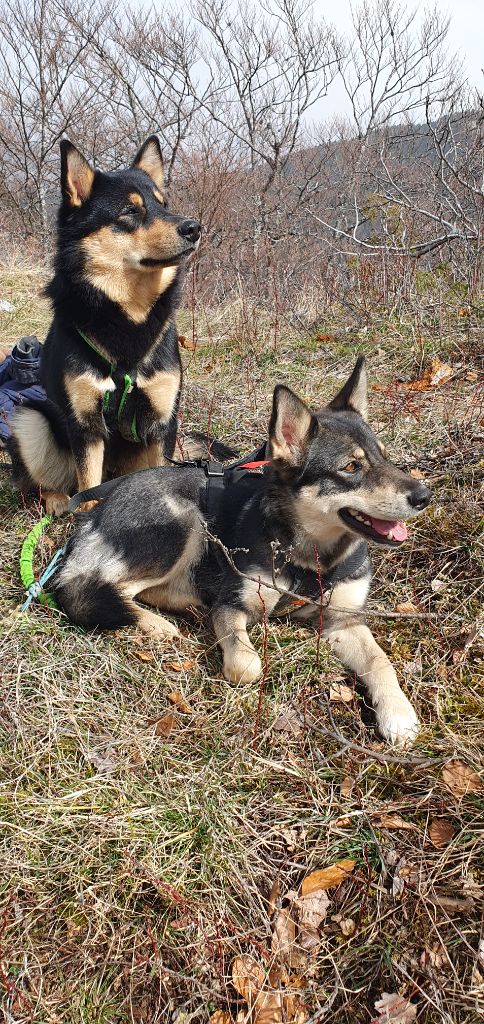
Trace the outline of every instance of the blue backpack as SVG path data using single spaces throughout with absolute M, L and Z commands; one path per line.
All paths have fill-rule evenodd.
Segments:
M 20 339 L 4 362 L 0 364 L 0 442 L 4 444 L 10 434 L 10 422 L 12 415 L 16 408 L 33 399 L 37 402 L 46 400 L 46 394 L 40 383 L 40 370 L 42 346 L 36 336 L 28 336 Z

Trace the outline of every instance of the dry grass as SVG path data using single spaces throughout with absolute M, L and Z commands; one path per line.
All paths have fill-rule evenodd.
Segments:
M 470 1024 L 477 1020 L 484 970 L 477 957 L 482 886 L 482 792 L 456 798 L 442 779 L 442 767 L 454 756 L 482 773 L 482 691 L 479 687 L 476 625 L 481 577 L 478 489 L 482 413 L 473 377 L 478 335 L 470 319 L 458 318 L 447 336 L 428 314 L 424 340 L 415 323 L 371 324 L 358 336 L 344 333 L 345 315 L 335 313 L 320 329 L 326 339 L 302 337 L 270 322 L 240 321 L 240 308 L 197 320 L 201 340 L 194 354 L 185 353 L 187 368 L 183 426 L 209 427 L 244 451 L 261 440 L 274 381 L 283 380 L 317 404 L 345 377 L 357 350 L 367 350 L 373 382 L 415 377 L 430 354 L 449 360 L 456 370 L 449 384 L 411 398 L 392 386 L 373 395 L 372 416 L 391 452 L 410 468 L 419 466 L 434 481 L 435 501 L 400 552 L 375 553 L 374 613 L 410 600 L 422 613 L 416 619 L 372 617 L 374 630 L 418 708 L 424 728 L 412 754 L 396 758 L 376 740 L 372 715 L 359 691 L 350 704 L 327 703 L 328 684 L 341 670 L 324 646 L 317 666 L 315 634 L 282 621 L 268 625 L 268 661 L 259 732 L 254 741 L 259 687 L 233 687 L 221 678 L 219 653 L 203 619 L 185 622 L 186 640 L 166 646 L 126 630 L 110 636 L 86 635 L 38 606 L 29 615 L 19 616 L 18 554 L 22 538 L 40 513 L 33 503 L 23 509 L 4 475 L 1 496 L 3 566 L 2 621 L 0 998 L 8 1024 L 109 1024 L 164 1021 L 206 1024 L 215 1008 L 246 1021 L 246 1005 L 231 984 L 231 965 L 237 953 L 251 953 L 268 972 L 274 961 L 269 896 L 277 878 L 280 903 L 308 872 L 347 856 L 357 861 L 353 877 L 330 892 L 331 904 L 317 952 L 298 966 L 302 997 L 311 1021 L 326 1024 L 368 1024 L 381 991 L 398 992 L 417 1003 L 419 1024 Z M 18 313 L 0 321 L 4 341 L 43 328 L 47 313 L 34 296 L 39 276 L 25 270 L 2 277 L 0 297 L 19 298 Z M 273 727 L 279 714 L 293 708 L 329 732 L 340 731 L 353 747 L 307 726 L 295 739 Z M 435 818 L 447 818 L 455 832 L 443 849 L 432 846 L 428 829 Z M 157 735 L 156 722 L 170 709 L 177 720 L 169 738 Z M 408 861 L 402 891 L 394 893 L 395 855 Z M 174 688 L 183 694 L 191 710 L 175 711 L 167 696 Z M 334 915 L 354 920 L 355 935 L 345 938 Z M 382 824 L 380 814 L 398 814 L 407 827 Z M 340 784 L 349 776 L 355 781 L 350 796 L 342 796 Z M 37 563 L 48 560 L 52 550 L 43 545 Z M 65 528 L 61 523 L 50 535 L 56 544 Z M 258 647 L 263 639 L 261 628 L 252 631 Z M 177 673 L 173 659 L 189 665 Z

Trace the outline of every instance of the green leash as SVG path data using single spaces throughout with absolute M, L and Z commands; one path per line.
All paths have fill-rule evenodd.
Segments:
M 64 552 L 64 548 L 58 550 L 53 558 L 41 575 L 38 582 L 35 578 L 33 563 L 35 549 L 39 540 L 45 529 L 52 521 L 52 516 L 46 515 L 37 523 L 24 540 L 21 550 L 20 559 L 20 575 L 27 594 L 26 600 L 22 606 L 22 611 L 26 611 L 34 598 L 38 598 L 41 603 L 53 609 L 57 607 L 54 597 L 43 589 L 44 585 L 59 567 L 59 560 Z
M 123 410 L 128 396 L 132 391 L 135 386 L 135 380 L 128 374 L 124 373 L 124 388 L 119 403 L 117 413 L 118 422 Z M 94 345 L 91 341 L 79 327 L 76 327 L 77 332 L 86 344 L 95 352 L 98 357 L 104 361 L 108 367 L 111 376 L 116 368 L 115 364 L 110 362 Z M 137 443 L 141 443 L 137 432 L 136 425 L 136 412 L 135 410 L 130 426 L 132 439 Z M 108 412 L 110 408 L 111 397 L 111 393 L 108 389 L 104 394 L 103 399 L 103 411 Z

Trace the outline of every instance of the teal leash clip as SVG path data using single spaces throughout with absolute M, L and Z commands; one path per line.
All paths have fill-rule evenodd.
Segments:
M 59 568 L 59 561 L 66 548 L 61 548 L 56 553 L 53 558 L 40 577 L 38 581 L 34 581 L 30 586 L 27 592 L 27 598 L 21 608 L 22 613 L 28 609 L 32 601 L 42 595 L 44 591 L 44 586 Z

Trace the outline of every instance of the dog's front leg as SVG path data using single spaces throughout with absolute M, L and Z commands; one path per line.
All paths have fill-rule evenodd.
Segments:
M 387 656 L 377 643 L 368 627 L 363 624 L 354 624 L 346 627 L 332 629 L 326 635 L 333 651 L 346 668 L 355 673 L 367 688 L 375 711 L 379 730 L 386 739 L 397 745 L 405 745 L 411 743 L 417 735 L 419 727 L 418 719 L 412 706 L 400 687 L 395 671 Z
M 103 397 L 106 392 L 112 391 L 115 387 L 114 382 L 109 378 L 98 378 L 89 372 L 77 376 L 65 375 L 64 384 L 71 410 L 68 422 L 68 432 L 76 470 L 77 490 L 82 491 L 99 485 L 102 481 L 104 455 L 107 433 L 103 415 Z
M 248 614 L 240 608 L 223 605 L 212 609 L 212 620 L 215 633 L 223 653 L 223 670 L 225 678 L 232 682 L 255 682 L 262 673 L 262 663 L 249 638 L 247 631 Z
M 72 456 L 74 465 L 77 492 L 94 487 L 101 483 L 104 457 L 104 440 L 98 437 L 83 436 L 79 433 L 69 430 Z M 45 490 L 43 496 L 47 514 L 58 516 L 63 514 L 68 508 L 70 498 L 69 494 L 59 491 Z
M 89 438 L 83 438 L 81 442 L 73 448 L 76 467 L 77 485 L 78 492 L 86 490 L 97 486 L 102 482 L 102 477 L 104 454 L 105 447 L 103 439 L 98 437 L 91 437 Z

